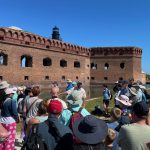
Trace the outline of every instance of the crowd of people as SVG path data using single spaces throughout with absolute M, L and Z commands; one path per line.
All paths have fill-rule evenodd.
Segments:
M 41 91 L 40 86 L 36 85 L 29 87 L 22 86 L 20 87 L 15 87 L 9 84 L 5 81 L 0 81 L 0 126 L 0 150 L 14 150 L 15 146 L 16 125 L 21 120 L 21 126 L 20 136 L 23 140 L 22 150 L 28 150 L 32 149 L 43 150 L 122 150 L 150 150 L 150 128 L 149 105 L 150 96 L 147 92 L 146 87 L 139 81 L 134 82 L 134 79 L 117 81 L 113 89 L 115 94 L 112 97 L 112 93 L 107 87 L 107 85 L 103 85 L 104 89 L 102 94 L 105 114 L 111 119 L 107 122 L 93 115 L 85 108 L 86 92 L 82 86 L 82 81 L 72 81 L 69 78 L 66 82 L 67 86 L 64 92 L 60 93 L 58 82 L 53 82 L 50 89 L 50 97 L 47 99 L 41 99 L 39 95 Z M 114 107 L 109 111 L 109 101 L 114 98 Z M 59 98 L 61 94 L 65 95 L 64 99 Z M 1 134 L 5 132 L 7 134 Z

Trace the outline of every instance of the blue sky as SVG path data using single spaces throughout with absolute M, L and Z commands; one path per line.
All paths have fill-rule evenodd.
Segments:
M 142 70 L 147 73 L 150 73 L 150 63 L 149 59 L 150 53 L 149 49 L 150 45 L 150 0 L 0 0 L 0 26 L 7 27 L 12 26 L 16 26 L 22 28 L 23 30 L 35 33 L 45 37 L 51 37 L 52 29 L 56 24 L 60 29 L 60 33 L 63 41 L 78 45 L 87 47 L 104 46 L 134 46 L 139 47 L 143 49 L 142 64 Z

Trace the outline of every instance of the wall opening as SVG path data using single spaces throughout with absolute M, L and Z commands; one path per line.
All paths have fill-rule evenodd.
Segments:
M 120 77 L 119 80 L 123 80 L 123 77 Z
M 29 80 L 29 76 L 24 76 L 24 80 Z
M 89 80 L 89 77 L 87 77 L 87 80 Z
M 105 63 L 104 68 L 106 70 L 108 70 L 109 66 L 109 64 L 107 63 Z
M 63 80 L 67 79 L 66 78 L 63 74 L 62 79 Z
M 120 63 L 120 68 L 123 69 L 125 68 L 125 63 Z
M 63 67 L 67 67 L 67 61 L 65 60 L 60 60 L 60 66 Z
M 95 77 L 91 77 L 91 80 L 95 80 Z
M 49 76 L 45 76 L 45 80 L 49 80 Z
M 80 68 L 80 62 L 79 61 L 75 61 L 74 64 L 75 69 L 76 68 Z
M 93 63 L 91 63 L 91 69 L 97 69 L 97 64 Z
M 32 67 L 32 57 L 30 56 L 25 55 L 21 56 L 21 67 Z
M 43 61 L 43 66 L 51 66 L 52 64 L 52 62 L 50 58 L 44 58 Z
M 79 78 L 77 75 L 76 77 L 77 81 Z
M 104 77 L 104 80 L 108 80 L 108 77 Z
M 0 65 L 7 65 L 7 60 L 8 58 L 6 54 L 2 53 L 0 53 Z

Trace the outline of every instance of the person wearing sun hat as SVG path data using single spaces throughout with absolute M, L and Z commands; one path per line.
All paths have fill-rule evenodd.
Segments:
M 38 127 L 38 134 L 44 139 L 46 144 L 48 148 L 48 150 L 56 149 L 67 150 L 73 150 L 73 143 L 72 132 L 69 127 L 64 125 L 60 123 L 59 118 L 62 112 L 63 108 L 62 103 L 58 100 L 56 99 L 52 101 L 51 100 L 48 106 L 48 111 L 49 115 L 48 120 L 44 122 L 39 124 Z M 58 137 L 59 137 L 59 142 L 57 141 L 56 140 L 55 136 Z
M 122 150 L 149 150 L 150 146 L 149 144 L 150 142 L 150 127 L 147 123 L 147 118 L 149 113 L 149 109 L 148 105 L 144 102 L 138 102 L 133 106 L 133 110 L 132 114 L 133 122 L 135 122 L 129 125 L 122 126 L 121 130 L 120 130 L 118 138 L 118 142 L 121 147 Z
M 81 118 L 74 122 L 73 129 L 74 135 L 82 142 L 79 144 L 74 144 L 74 150 L 90 150 L 88 149 L 95 150 L 104 150 L 104 145 L 103 143 L 108 133 L 108 129 L 107 125 L 103 120 L 99 119 L 92 115 L 88 115 L 87 117 Z
M 8 137 L 7 141 L 4 142 L 0 144 L 0 149 L 7 149 L 9 146 L 9 149 L 13 150 L 14 148 L 15 139 L 16 131 L 16 123 L 20 122 L 19 121 L 19 120 L 16 104 L 16 100 L 15 102 L 12 98 L 15 92 L 13 89 L 14 88 L 7 88 L 5 91 L 6 96 L 4 101 L 2 105 L 0 120 L 0 122 L 6 130 L 10 133 Z
M 67 84 L 66 91 L 71 90 L 69 89 L 73 88 L 72 81 L 71 79 L 67 79 L 66 82 Z

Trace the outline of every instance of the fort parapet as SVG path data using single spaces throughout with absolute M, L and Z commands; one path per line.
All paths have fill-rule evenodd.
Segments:
M 142 49 L 135 47 L 99 47 L 87 48 L 72 44 L 64 42 L 60 40 L 47 38 L 28 32 L 22 30 L 17 28 L 0 28 L 0 79 L 5 80 L 13 84 L 38 84 L 49 85 L 51 81 L 57 81 L 61 83 L 65 82 L 67 78 L 71 78 L 73 80 L 82 80 L 86 84 L 114 83 L 116 81 L 120 79 L 128 79 L 132 77 L 139 80 L 143 80 L 143 75 L 141 72 L 141 63 Z

